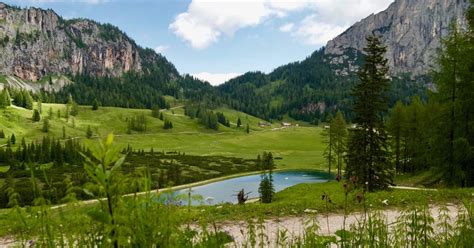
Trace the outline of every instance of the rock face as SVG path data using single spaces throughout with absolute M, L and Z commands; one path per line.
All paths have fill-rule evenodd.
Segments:
M 425 74 L 433 64 L 436 51 L 441 45 L 441 39 L 449 33 L 449 28 L 452 21 L 455 21 L 459 27 L 464 28 L 467 26 L 464 14 L 469 5 L 469 0 L 397 0 L 388 7 L 388 9 L 375 15 L 371 15 L 355 24 L 343 33 L 334 39 L 328 42 L 324 53 L 332 56 L 331 64 L 341 64 L 347 58 L 346 51 L 353 49 L 360 51 L 365 47 L 366 43 L 365 37 L 373 32 L 381 36 L 384 43 L 387 47 L 387 56 L 391 70 L 393 74 L 409 72 L 415 75 Z
M 137 46 L 135 42 L 115 27 L 111 25 L 100 24 L 90 20 L 82 19 L 66 20 L 57 15 L 54 11 L 34 8 L 20 9 L 0 3 L 0 55 L 0 74 L 11 75 L 24 80 L 36 81 L 49 74 L 85 74 L 99 76 L 119 76 L 128 71 L 142 72 L 146 63 L 153 63 L 160 59 L 165 59 L 161 56 L 145 50 Z

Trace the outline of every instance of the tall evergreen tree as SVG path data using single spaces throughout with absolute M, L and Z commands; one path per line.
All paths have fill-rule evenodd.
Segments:
M 335 118 L 331 121 L 330 130 L 332 138 L 334 154 L 335 159 L 337 162 L 337 178 L 342 179 L 342 169 L 343 157 L 346 150 L 347 135 L 347 131 L 346 122 L 342 113 L 339 110 L 336 114 Z
M 391 140 L 391 147 L 395 157 L 395 163 L 396 173 L 400 173 L 402 169 L 402 161 L 403 135 L 405 120 L 405 116 L 403 104 L 399 100 L 391 111 L 387 126 L 388 131 L 391 137 L 390 142 Z
M 237 121 L 237 128 L 240 128 L 242 124 L 240 117 L 239 117 Z
M 355 116 L 354 121 L 356 124 L 356 128 L 352 129 L 349 139 L 346 161 L 347 165 L 346 170 L 346 178 L 354 177 L 357 184 L 365 186 L 370 191 L 387 188 L 392 183 L 393 177 L 393 172 L 388 146 L 387 136 L 384 125 L 383 118 L 388 109 L 388 100 L 387 93 L 390 86 L 389 82 L 387 61 L 384 57 L 386 49 L 381 43 L 380 38 L 374 35 L 367 37 L 367 47 L 363 49 L 366 54 L 364 64 L 359 72 L 359 83 L 354 87 L 353 94 L 355 98 L 353 109 Z
M 454 22 L 451 26 L 451 31 L 449 36 L 447 36 L 443 42 L 441 51 L 438 57 L 439 69 L 434 75 L 438 90 L 435 96 L 438 100 L 442 107 L 441 116 L 441 127 L 438 133 L 434 149 L 435 160 L 440 166 L 446 170 L 446 180 L 449 185 L 474 185 L 474 169 L 470 165 L 474 164 L 474 156 L 473 152 L 474 146 L 474 45 L 474 34 L 473 5 L 468 11 L 467 16 L 469 27 L 467 32 L 463 33 Z M 465 149 L 469 147 L 472 149 Z
M 41 120 L 41 116 L 38 110 L 36 109 L 33 110 L 32 120 L 35 122 L 39 122 Z

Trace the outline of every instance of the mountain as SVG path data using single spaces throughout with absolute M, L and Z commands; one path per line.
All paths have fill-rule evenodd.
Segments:
M 131 38 L 117 28 L 109 24 L 100 24 L 94 21 L 85 19 L 74 19 L 68 20 L 64 19 L 51 10 L 32 8 L 21 9 L 0 3 L 0 51 L 2 55 L 0 59 L 0 74 L 15 76 L 20 79 L 35 82 L 50 74 L 82 74 L 92 76 L 99 76 L 118 77 L 127 72 L 143 72 L 149 70 L 149 67 L 154 65 L 165 67 L 170 77 L 175 78 L 179 76 L 177 69 L 162 56 L 139 47 Z
M 0 3 L 0 73 L 0 90 L 6 85 L 17 92 L 10 93 L 21 95 L 20 88 L 33 92 L 45 102 L 66 102 L 70 95 L 80 104 L 90 104 L 96 100 L 103 105 L 109 106 L 143 108 L 150 108 L 155 105 L 166 107 L 165 95 L 200 101 L 209 95 L 215 94 L 211 85 L 186 75 L 181 76 L 173 65 L 163 56 L 150 49 L 146 49 L 139 46 L 123 32 L 111 24 L 102 24 L 86 19 L 64 19 L 53 11 L 36 8 L 19 8 Z
M 414 75 L 421 75 L 426 73 L 430 69 L 433 64 L 437 49 L 441 46 L 441 39 L 449 33 L 451 22 L 454 21 L 460 28 L 467 28 L 467 23 L 464 17 L 466 11 L 469 5 L 469 0 L 397 0 L 389 6 L 386 10 L 374 15 L 373 14 L 355 24 L 343 33 L 327 43 L 325 50 L 326 55 L 332 55 L 331 63 L 337 64 L 342 62 L 347 59 L 346 53 L 352 49 L 360 51 L 366 46 L 366 42 L 365 37 L 369 35 L 373 32 L 381 37 L 383 42 L 387 48 L 386 58 L 388 59 L 392 74 L 407 73 L 411 73 Z
M 373 14 L 355 24 L 334 39 L 328 42 L 326 46 L 315 52 L 304 60 L 279 67 L 269 74 L 251 72 L 231 80 L 218 87 L 228 104 L 235 108 L 266 119 L 280 119 L 287 115 L 294 118 L 309 121 L 325 120 L 329 113 L 333 113 L 337 109 L 350 113 L 351 103 L 351 89 L 357 81 L 356 72 L 363 61 L 363 49 L 366 43 L 365 37 L 372 33 L 379 35 L 387 49 L 386 57 L 388 58 L 393 79 L 390 97 L 392 105 L 398 100 L 409 101 L 412 96 L 425 94 L 426 88 L 431 82 L 427 76 L 443 37 L 448 34 L 452 19 L 463 29 L 467 26 L 464 16 L 465 12 L 469 6 L 468 0 L 397 0 L 384 11 L 377 14 Z

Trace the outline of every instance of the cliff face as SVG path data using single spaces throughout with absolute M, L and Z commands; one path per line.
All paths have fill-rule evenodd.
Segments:
M 164 57 L 156 54 L 152 54 L 137 46 L 134 42 L 118 29 L 110 25 L 99 24 L 93 21 L 84 19 L 64 20 L 53 11 L 34 8 L 22 9 L 10 7 L 0 2 L 0 55 L 0 74 L 13 75 L 24 80 L 36 81 L 49 74 L 85 74 L 99 76 L 120 76 L 125 72 L 132 71 L 141 72 L 145 70 L 143 64 L 155 63 Z
M 436 51 L 441 45 L 441 39 L 448 34 L 451 21 L 455 21 L 459 27 L 464 28 L 467 26 L 464 16 L 464 14 L 469 5 L 469 0 L 396 0 L 387 10 L 368 17 L 355 24 L 343 33 L 328 43 L 324 52 L 332 57 L 331 64 L 340 64 L 345 62 L 351 64 L 346 53 L 352 49 L 360 51 L 365 47 L 366 43 L 365 37 L 373 32 L 381 36 L 384 43 L 387 47 L 387 56 L 391 70 L 393 74 L 409 72 L 415 75 L 425 74 L 434 63 Z

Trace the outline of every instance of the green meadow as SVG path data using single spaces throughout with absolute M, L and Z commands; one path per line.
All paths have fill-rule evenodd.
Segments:
M 230 128 L 220 125 L 218 131 L 210 130 L 199 124 L 197 120 L 185 116 L 183 107 L 179 105 L 168 110 L 162 110 L 165 119 L 172 121 L 174 129 L 168 130 L 163 130 L 163 121 L 151 116 L 151 110 L 143 109 L 130 109 L 107 107 L 100 107 L 99 110 L 93 111 L 90 106 L 80 106 L 79 115 L 65 119 L 66 106 L 62 104 L 42 104 L 42 118 L 48 118 L 51 108 L 52 116 L 50 123 L 50 129 L 48 133 L 42 132 L 43 121 L 32 122 L 32 110 L 15 107 L 10 107 L 0 112 L 0 130 L 4 130 L 7 137 L 14 133 L 16 137 L 18 145 L 23 137 L 28 142 L 38 140 L 47 135 L 62 139 L 64 130 L 67 138 L 78 138 L 87 145 L 96 142 L 96 138 L 86 139 L 86 131 L 89 125 L 95 136 L 104 136 L 109 133 L 114 133 L 116 144 L 122 147 L 130 146 L 135 149 L 141 149 L 148 150 L 152 148 L 156 151 L 177 151 L 195 155 L 229 156 L 250 159 L 255 158 L 264 151 L 270 151 L 278 158 L 276 162 L 279 169 L 324 169 L 324 161 L 322 155 L 324 148 L 321 138 L 321 128 L 312 126 L 302 125 L 282 129 L 280 123 L 274 123 L 268 127 L 259 127 L 259 122 L 265 122 L 255 117 L 233 110 L 221 108 L 214 111 L 223 112 L 231 124 Z M 127 119 L 142 114 L 146 116 L 147 128 L 146 132 L 134 132 L 127 134 Z M 242 120 L 242 127 L 236 128 L 237 118 Z M 250 129 L 250 133 L 246 134 L 246 126 L 248 122 Z M 0 140 L 0 145 L 6 144 L 6 140 Z

